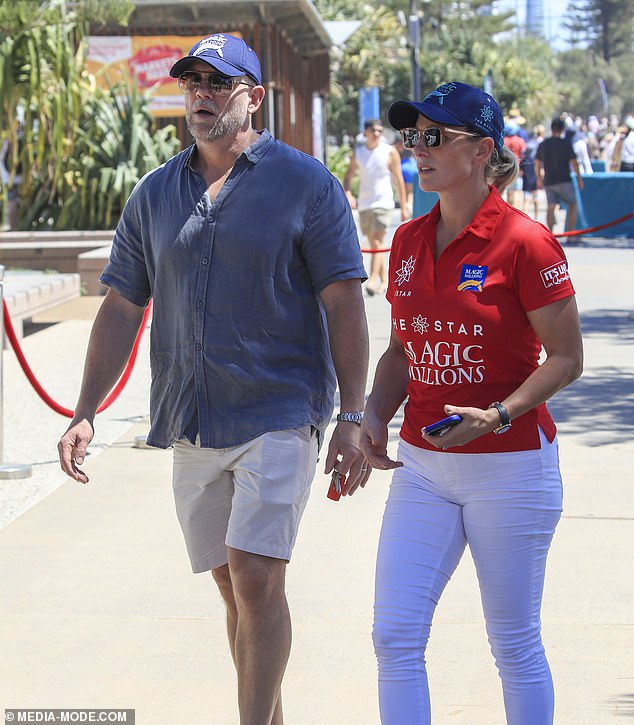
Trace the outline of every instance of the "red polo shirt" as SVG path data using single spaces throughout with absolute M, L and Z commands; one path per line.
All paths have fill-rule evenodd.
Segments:
M 504 202 L 493 188 L 470 224 L 434 261 L 436 230 L 440 212 L 437 204 L 429 214 L 399 226 L 392 244 L 387 297 L 392 306 L 392 324 L 403 345 L 409 361 L 408 399 L 401 436 L 405 441 L 422 448 L 436 450 L 422 439 L 421 428 L 445 416 L 444 404 L 487 408 L 492 401 L 501 401 L 518 387 L 538 366 L 541 345 L 525 314 L 574 294 L 563 249 L 548 229 Z M 546 407 L 542 404 L 513 421 L 512 429 L 502 435 L 484 435 L 450 452 L 474 453 L 528 450 L 540 448 L 538 424 L 551 441 L 557 429 Z

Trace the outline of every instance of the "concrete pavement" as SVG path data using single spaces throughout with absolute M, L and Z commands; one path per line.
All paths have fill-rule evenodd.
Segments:
M 135 437 L 146 432 L 147 349 L 143 348 L 139 368 L 117 408 L 98 419 L 97 432 L 107 427 L 114 442 L 97 444 L 85 467 L 92 479 L 87 486 L 57 480 L 54 442 L 67 423 L 47 412 L 27 389 L 5 351 L 6 433 L 11 453 L 32 457 L 55 483 L 47 495 L 0 530 L 0 708 L 134 708 L 139 725 L 237 725 L 234 673 L 225 639 L 223 608 L 209 575 L 191 575 L 174 512 L 170 487 L 171 452 L 134 448 Z M 594 242 L 590 245 L 567 249 L 582 315 L 586 348 L 586 372 L 580 380 L 555 398 L 551 407 L 558 422 L 565 487 L 565 510 L 550 555 L 543 613 L 544 637 L 556 684 L 557 724 L 601 725 L 634 722 L 634 507 L 632 491 L 634 460 L 634 327 L 631 283 L 634 255 L 631 245 Z M 288 592 L 294 619 L 294 643 L 283 692 L 288 725 L 378 725 L 375 663 L 370 640 L 374 557 L 389 475 L 375 471 L 364 492 L 336 504 L 326 499 L 327 478 L 318 473 L 288 576 Z M 435 723 L 504 724 L 500 685 L 486 641 L 474 570 L 467 551 L 438 608 L 428 658 Z M 68 319 L 28 337 L 24 343 L 45 368 L 49 385 L 60 384 L 72 405 L 77 386 L 89 327 L 87 320 Z M 372 341 L 372 371 L 388 339 L 389 309 L 384 298 L 366 298 Z M 25 423 L 23 410 L 34 406 Z M 394 446 L 399 426 L 393 425 Z

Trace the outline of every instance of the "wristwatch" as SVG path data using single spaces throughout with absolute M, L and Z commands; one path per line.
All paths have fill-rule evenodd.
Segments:
M 503 434 L 509 430 L 512 426 L 509 414 L 507 410 L 500 402 L 494 402 L 489 405 L 489 409 L 494 408 L 498 411 L 500 418 L 500 425 L 492 431 L 497 435 Z
M 337 414 L 336 418 L 337 422 L 347 422 L 354 423 L 360 426 L 363 420 L 363 411 L 356 412 L 344 412 Z

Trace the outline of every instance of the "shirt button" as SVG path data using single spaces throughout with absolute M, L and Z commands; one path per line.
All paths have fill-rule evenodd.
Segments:
M 202 300 L 198 300 L 196 304 L 196 305 L 198 308 L 202 308 L 203 306 L 203 302 Z
M 201 262 L 203 265 L 207 265 L 208 263 L 208 259 L 207 257 L 203 257 L 201 261 Z
M 201 351 L 202 349 L 202 344 L 200 343 L 196 343 L 195 347 L 196 351 Z

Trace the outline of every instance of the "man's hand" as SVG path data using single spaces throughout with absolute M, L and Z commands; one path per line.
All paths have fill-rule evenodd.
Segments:
M 335 467 L 338 472 L 347 476 L 344 495 L 352 495 L 358 487 L 364 487 L 371 473 L 371 468 L 361 454 L 359 446 L 359 427 L 356 423 L 339 422 L 334 431 L 329 446 L 325 464 L 325 473 L 330 474 Z
M 68 476 L 81 483 L 87 483 L 89 480 L 88 476 L 77 467 L 82 465 L 86 456 L 86 450 L 94 435 L 94 430 L 92 425 L 88 420 L 84 418 L 75 423 L 71 423 L 71 425 L 58 443 L 58 451 L 61 468 Z

